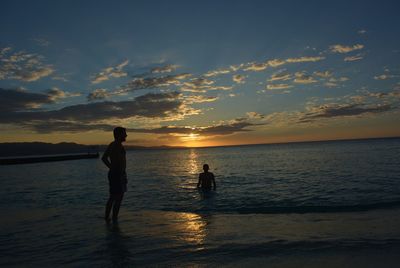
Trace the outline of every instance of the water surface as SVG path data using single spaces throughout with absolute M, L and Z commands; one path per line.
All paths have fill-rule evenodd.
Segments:
M 288 144 L 192 149 L 157 150 L 140 150 L 127 152 L 128 191 L 122 206 L 119 224 L 106 224 L 102 219 L 107 193 L 106 169 L 99 159 L 88 159 L 1 167 L 0 205 L 3 216 L 0 237 L 1 265 L 14 266 L 122 266 L 151 265 L 192 267 L 215 266 L 259 266 L 267 263 L 273 267 L 319 266 L 326 263 L 336 267 L 351 263 L 353 267 L 373 267 L 384 259 L 387 266 L 395 267 L 400 259 L 396 253 L 400 247 L 400 139 L 380 139 L 374 140 Z M 195 188 L 203 163 L 208 163 L 217 180 L 217 192 L 205 196 Z

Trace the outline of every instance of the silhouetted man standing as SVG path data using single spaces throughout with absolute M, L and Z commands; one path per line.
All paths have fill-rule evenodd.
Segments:
M 110 195 L 106 205 L 105 212 L 105 220 L 109 220 L 109 214 L 113 208 L 112 220 L 117 222 L 120 207 L 124 194 L 127 188 L 126 163 L 126 153 L 124 148 L 122 144 L 126 139 L 127 135 L 126 133 L 126 129 L 121 127 L 116 127 L 113 132 L 114 136 L 114 141 L 110 143 L 103 155 L 102 160 L 109 169 L 108 175 L 109 185 L 109 191 Z

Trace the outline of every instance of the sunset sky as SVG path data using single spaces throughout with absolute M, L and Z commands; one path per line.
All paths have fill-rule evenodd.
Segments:
M 116 125 L 128 128 L 127 144 L 148 146 L 165 145 L 204 146 L 378 137 L 400 136 L 400 1 L 132 1 L 1 1 L 0 18 L 0 142 L 42 141 L 47 142 L 73 142 L 85 144 L 108 144 L 112 139 L 112 130 Z

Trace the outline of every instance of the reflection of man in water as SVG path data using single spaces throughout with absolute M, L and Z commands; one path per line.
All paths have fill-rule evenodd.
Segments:
M 113 208 L 113 213 L 112 217 L 115 222 L 118 218 L 118 215 L 123 196 L 126 191 L 127 187 L 126 164 L 125 150 L 122 144 L 126 139 L 127 135 L 126 133 L 126 129 L 121 127 L 116 127 L 113 132 L 114 134 L 114 141 L 110 143 L 108 147 L 104 153 L 102 160 L 109 169 L 108 175 L 109 185 L 109 191 L 110 195 L 106 205 L 105 212 L 105 219 L 109 221 L 109 214 Z
M 200 187 L 204 190 L 211 190 L 213 184 L 213 189 L 216 190 L 216 185 L 215 181 L 214 174 L 210 172 L 208 172 L 209 168 L 208 164 L 204 164 L 203 167 L 204 172 L 199 174 L 199 180 L 197 185 L 198 189 Z

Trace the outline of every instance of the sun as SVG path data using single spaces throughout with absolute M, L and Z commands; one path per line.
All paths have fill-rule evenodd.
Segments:
M 188 137 L 190 140 L 196 140 L 199 135 L 194 133 L 190 133 Z

